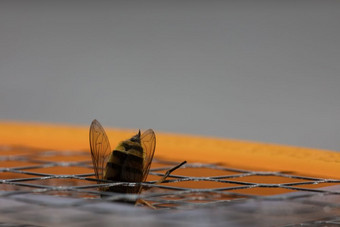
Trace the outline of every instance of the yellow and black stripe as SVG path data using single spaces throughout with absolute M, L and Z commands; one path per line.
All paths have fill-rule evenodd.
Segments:
M 120 143 L 112 152 L 106 165 L 104 176 L 104 179 L 107 180 L 123 182 L 141 182 L 143 179 L 143 164 L 145 155 L 141 143 L 141 136 L 140 132 L 131 138 Z M 138 193 L 141 187 L 139 186 L 134 187 L 122 186 L 114 186 L 107 189 L 109 191 L 121 193 Z

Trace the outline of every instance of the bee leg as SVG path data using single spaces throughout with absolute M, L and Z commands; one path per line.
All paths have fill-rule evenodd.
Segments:
M 164 182 L 169 175 L 174 171 L 179 168 L 183 165 L 187 163 L 187 161 L 183 161 L 183 162 L 179 164 L 167 171 L 163 177 L 161 179 L 156 182 L 156 184 L 158 184 Z
M 187 163 L 187 161 L 183 161 L 183 162 L 175 166 L 166 172 L 164 176 L 154 184 L 158 184 L 164 182 L 169 175 L 174 171 L 179 168 L 183 165 Z M 145 200 L 143 199 L 139 199 L 137 200 L 135 205 L 139 204 L 143 204 L 148 207 L 152 209 L 157 209 L 157 208 Z
M 135 206 L 138 204 L 142 204 L 152 209 L 158 209 L 155 207 L 151 204 L 145 200 L 143 199 L 138 199 L 136 202 Z

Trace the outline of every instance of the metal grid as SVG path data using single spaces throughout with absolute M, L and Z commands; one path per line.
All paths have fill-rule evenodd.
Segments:
M 0 226 L 4 226 L 2 221 L 16 225 L 18 220 L 10 217 L 24 214 L 26 223 L 33 226 L 46 225 L 72 224 L 76 226 L 84 226 L 84 218 L 80 218 L 76 221 L 77 214 L 85 212 L 86 217 L 92 217 L 103 225 L 111 223 L 113 213 L 120 216 L 114 219 L 114 223 L 132 223 L 137 221 L 131 216 L 137 214 L 139 226 L 149 226 L 163 224 L 171 225 L 200 226 L 213 225 L 262 226 L 319 226 L 340 226 L 340 180 L 326 179 L 301 176 L 286 172 L 264 172 L 230 168 L 217 164 L 189 163 L 182 168 L 175 171 L 167 181 L 161 184 L 154 184 L 166 171 L 176 163 L 155 158 L 147 182 L 141 184 L 146 188 L 140 195 L 102 192 L 97 189 L 102 186 L 117 186 L 122 185 L 134 187 L 136 183 L 113 182 L 103 182 L 99 185 L 94 177 L 89 152 L 75 151 L 52 151 L 33 149 L 25 147 L 0 147 L 0 214 L 6 214 L 6 218 L 0 215 Z M 158 209 L 153 210 L 149 207 L 142 209 L 143 203 L 138 203 L 136 207 L 129 204 L 114 202 L 122 199 L 133 202 L 139 199 L 145 201 L 153 207 Z M 43 222 L 35 222 L 26 216 L 27 210 L 36 210 Z M 58 214 L 52 221 L 43 217 Z M 99 198 L 102 193 L 106 195 L 105 199 Z M 87 220 L 87 224 L 97 224 Z M 146 219 L 141 221 L 141 215 Z

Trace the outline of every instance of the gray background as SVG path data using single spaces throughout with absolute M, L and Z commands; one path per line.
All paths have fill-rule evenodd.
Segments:
M 105 127 L 140 128 L 153 128 L 158 131 L 186 133 L 340 150 L 340 25 L 340 1 L 323 0 L 317 1 L 310 0 L 292 1 L 288 0 L 248 1 L 186 0 L 156 1 L 6 1 L 0 0 L 0 119 L 65 123 L 88 125 L 96 117 Z

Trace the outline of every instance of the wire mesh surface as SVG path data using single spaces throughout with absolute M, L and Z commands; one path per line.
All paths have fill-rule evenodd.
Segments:
M 136 183 L 116 182 L 102 182 L 98 184 L 94 176 L 89 152 L 77 151 L 62 151 L 42 150 L 25 147 L 0 147 L 0 226 L 60 226 L 61 224 L 71 226 L 83 226 L 125 224 L 144 226 L 206 226 L 210 225 L 221 226 L 340 226 L 340 180 L 316 178 L 285 172 L 268 172 L 229 168 L 218 164 L 189 163 L 177 170 L 163 184 L 154 184 L 157 180 L 161 178 L 167 170 L 178 163 L 155 158 L 152 164 L 150 173 L 146 183 L 141 183 L 145 189 L 140 195 L 130 194 L 121 194 L 98 191 L 99 187 L 106 186 L 110 187 L 123 185 L 133 187 Z M 127 203 L 117 202 L 122 200 L 133 202 L 139 201 L 136 206 Z M 105 194 L 105 199 L 100 197 Z

